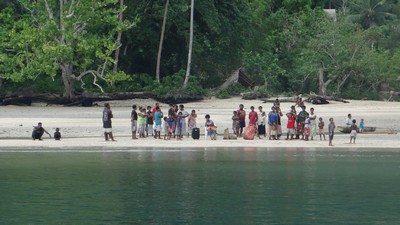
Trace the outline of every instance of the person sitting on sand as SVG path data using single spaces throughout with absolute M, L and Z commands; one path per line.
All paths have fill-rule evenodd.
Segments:
M 41 141 L 42 136 L 44 133 L 48 134 L 51 139 L 51 137 L 50 133 L 49 133 L 42 127 L 42 123 L 40 122 L 39 121 L 38 125 L 33 127 L 32 138 L 34 140 L 38 139 L 39 140 Z
M 56 131 L 53 136 L 55 140 L 60 140 L 61 139 L 61 135 L 60 130 L 59 128 L 56 128 Z

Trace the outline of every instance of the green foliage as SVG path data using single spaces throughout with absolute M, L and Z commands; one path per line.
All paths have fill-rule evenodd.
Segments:
M 128 29 L 128 23 L 118 23 L 117 0 L 85 1 L 63 1 L 62 5 L 58 1 L 42 1 L 18 0 L 17 2 L 26 10 L 14 21 L 12 16 L 13 12 L 10 7 L 0 12 L 0 22 L 6 24 L 5 29 L 2 29 L 0 41 L 3 64 L 0 68 L 3 78 L 18 82 L 35 79 L 39 75 L 46 75 L 52 77 L 59 75 L 58 71 L 62 68 L 68 67 L 72 69 L 68 74 L 63 69 L 61 74 L 70 80 L 63 85 L 68 85 L 73 82 L 73 76 L 81 78 L 79 75 L 91 71 L 88 75 L 96 74 L 99 78 L 114 64 L 112 54 L 116 46 L 114 38 L 118 30 L 124 30 Z M 117 72 L 114 76 L 106 76 L 105 81 L 116 81 L 122 79 L 123 75 Z M 82 78 L 84 82 L 88 78 Z M 63 10 L 59 10 L 61 6 Z
M 182 87 L 185 75 L 185 71 L 183 70 L 182 70 L 170 76 L 167 76 L 163 78 L 160 84 L 158 84 L 155 80 L 149 85 L 144 88 L 144 91 L 150 92 L 160 96 L 178 94 L 184 94 L 196 96 L 201 96 L 205 93 L 203 89 L 199 83 L 195 78 L 193 75 L 189 79 L 188 87 L 184 91 Z
M 49 93 L 62 94 L 63 90 L 62 82 L 60 78 L 54 78 L 54 79 L 48 76 L 44 75 L 40 75 L 32 82 L 31 80 L 27 80 L 20 82 L 13 82 L 10 80 L 6 80 L 3 85 L 4 87 L 0 89 L 0 94 L 2 95 L 8 93 L 15 93 L 24 92 L 24 90 L 30 90 L 34 93 Z
M 66 1 L 61 16 L 64 26 L 60 27 L 59 1 L 47 1 L 9 0 L 0 2 L 0 75 L 4 84 L 1 91 L 29 87 L 37 91 L 59 92 L 63 83 L 61 66 L 71 66 L 74 78 L 89 71 L 82 79 L 84 86 L 79 81 L 73 85 L 74 92 L 99 91 L 92 74 L 103 75 L 95 81 L 106 91 L 147 91 L 161 95 L 181 93 L 196 95 L 202 95 L 205 91 L 219 86 L 231 73 L 240 67 L 260 86 L 267 84 L 267 89 L 270 94 L 318 92 L 318 71 L 322 68 L 327 90 L 340 96 L 375 99 L 383 86 L 398 91 L 400 85 L 398 80 L 400 55 L 400 30 L 399 26 L 400 0 L 356 0 L 352 1 L 330 0 L 226 0 L 216 1 L 208 0 L 196 1 L 195 10 L 192 73 L 187 91 L 181 89 L 186 68 L 189 34 L 189 19 L 190 3 L 186 1 L 170 1 L 161 61 L 161 84 L 154 81 L 155 67 L 164 10 L 165 1 L 125 0 L 123 24 L 118 22 L 120 8 L 117 0 L 83 1 Z M 116 33 L 123 30 L 118 72 L 111 72 L 116 46 Z M 234 86 L 214 93 L 220 97 L 229 97 L 248 90 Z M 336 9 L 336 22 L 320 9 L 324 7 Z M 135 29 L 127 29 L 135 25 Z
M 229 98 L 231 97 L 240 95 L 242 92 L 249 91 L 239 83 L 234 83 L 225 88 L 216 92 L 215 95 L 218 98 Z

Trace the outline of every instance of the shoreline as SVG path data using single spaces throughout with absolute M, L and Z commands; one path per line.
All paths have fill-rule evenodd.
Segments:
M 379 149 L 396 150 L 400 151 L 400 141 L 393 139 L 398 139 L 397 135 L 391 135 L 383 134 L 379 135 L 359 134 L 355 144 L 349 144 L 349 135 L 341 134 L 336 135 L 333 142 L 334 146 L 330 147 L 327 140 L 320 141 L 319 138 L 312 141 L 296 140 L 270 140 L 266 139 L 244 140 L 240 138 L 236 140 L 223 140 L 221 135 L 217 141 L 205 140 L 203 135 L 199 140 L 194 140 L 187 138 L 180 140 L 170 139 L 172 140 L 156 140 L 152 137 L 144 138 L 137 140 L 133 140 L 128 136 L 117 136 L 115 142 L 111 141 L 104 141 L 102 136 L 94 137 L 79 137 L 63 138 L 60 142 L 49 138 L 45 138 L 41 141 L 24 138 L 18 138 L 0 139 L 0 152 L 12 150 L 22 151 L 55 150 L 61 151 L 66 150 L 77 151 L 75 150 L 98 151 L 111 151 L 116 150 L 131 151 L 136 151 L 142 149 L 143 151 L 154 150 L 164 150 L 179 149 L 183 151 L 190 151 L 196 149 L 200 149 L 207 150 L 207 148 L 242 148 L 263 149 L 267 150 L 272 149 L 301 149 L 305 151 L 312 151 L 324 149 L 331 150 L 348 149 L 359 150 L 375 150 Z
M 336 128 L 332 147 L 328 147 L 328 141 L 319 142 L 319 134 L 314 141 L 288 140 L 283 140 L 286 136 L 286 116 L 282 118 L 283 135 L 281 140 L 260 140 L 256 137 L 254 141 L 244 140 L 240 137 L 236 140 L 223 140 L 223 130 L 232 126 L 232 112 L 237 109 L 239 104 L 244 104 L 248 113 L 250 106 L 263 106 L 264 110 L 268 112 L 272 104 L 264 103 L 260 100 L 246 100 L 237 97 L 228 99 L 217 99 L 213 98 L 184 104 L 186 111 L 196 110 L 198 115 L 197 124 L 200 129 L 201 135 L 200 140 L 194 140 L 185 136 L 182 140 L 173 140 L 168 141 L 160 140 L 155 141 L 152 137 L 130 140 L 130 113 L 132 104 L 144 106 L 149 105 L 154 106 L 155 100 L 151 99 L 137 99 L 121 101 L 109 101 L 114 115 L 113 121 L 113 132 L 117 142 L 104 141 L 101 117 L 103 107 L 76 107 L 46 106 L 40 103 L 30 107 L 12 106 L 0 106 L 0 151 L 14 148 L 21 149 L 38 149 L 42 148 L 67 149 L 71 148 L 76 149 L 112 149 L 165 148 L 211 148 L 218 147 L 233 148 L 237 147 L 244 148 L 287 148 L 320 149 L 324 148 L 335 149 L 380 149 L 385 148 L 400 151 L 400 142 L 398 134 L 387 134 L 389 130 L 397 131 L 400 123 L 400 102 L 386 102 L 351 100 L 347 103 L 332 102 L 326 105 L 318 105 L 306 104 L 308 112 L 311 107 L 315 108 L 317 117 L 323 117 L 326 125 L 329 118 L 334 118 L 337 127 L 343 125 L 347 114 L 351 112 L 355 119 L 364 118 L 366 126 L 377 126 L 377 132 L 361 134 L 357 136 L 356 144 L 348 144 L 350 135 L 340 133 Z M 32 141 L 31 136 L 32 129 L 38 122 L 42 122 L 45 129 L 53 136 L 56 127 L 61 128 L 62 140 L 57 142 L 45 135 L 43 141 Z M 204 140 L 204 114 L 210 114 L 212 120 L 218 125 L 218 141 Z M 286 112 L 293 103 L 281 103 L 282 112 Z M 161 104 L 161 108 L 165 113 L 168 108 L 166 104 Z M 327 128 L 325 128 L 325 134 L 328 139 Z

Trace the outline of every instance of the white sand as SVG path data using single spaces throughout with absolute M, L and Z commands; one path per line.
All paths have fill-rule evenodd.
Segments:
M 113 129 L 116 142 L 104 141 L 101 117 L 104 103 L 100 102 L 98 107 L 78 107 L 46 106 L 42 104 L 36 104 L 30 107 L 6 106 L 0 107 L 0 151 L 6 151 L 16 149 L 20 151 L 25 150 L 39 150 L 52 149 L 65 150 L 72 149 L 77 150 L 81 149 L 98 150 L 116 150 L 120 149 L 129 150 L 143 149 L 144 147 L 152 149 L 186 147 L 236 147 L 263 148 L 268 147 L 303 148 L 311 150 L 328 146 L 328 141 L 319 141 L 319 136 L 312 141 L 292 140 L 294 141 L 257 139 L 253 141 L 240 139 L 236 140 L 222 140 L 222 135 L 225 128 L 231 129 L 232 119 L 232 111 L 237 109 L 240 103 L 244 104 L 248 114 L 250 106 L 262 106 L 268 113 L 272 103 L 263 103 L 259 100 L 243 100 L 239 98 L 231 98 L 229 99 L 211 99 L 185 104 L 185 109 L 189 112 L 194 108 L 198 114 L 197 122 L 202 134 L 204 134 L 204 114 L 210 114 L 212 119 L 218 126 L 219 139 L 217 141 L 205 140 L 203 135 L 198 141 L 186 137 L 182 140 L 156 140 L 152 137 L 135 140 L 130 139 L 130 113 L 132 104 L 145 106 L 149 105 L 154 106 L 155 101 L 151 99 L 138 99 L 127 101 L 114 101 L 110 102 L 114 116 L 113 121 Z M 307 108 L 314 107 L 318 117 L 323 117 L 327 126 L 329 117 L 333 117 L 337 126 L 344 125 L 347 114 L 351 113 L 358 124 L 360 119 L 364 118 L 366 126 L 374 126 L 381 130 L 387 131 L 389 129 L 397 130 L 400 123 L 400 103 L 396 102 L 361 101 L 351 101 L 347 103 L 332 102 L 326 105 L 316 105 L 306 104 Z M 349 144 L 349 134 L 342 134 L 336 129 L 334 140 L 334 148 L 368 149 L 387 148 L 400 150 L 400 142 L 398 134 L 387 134 L 387 132 L 381 132 L 366 134 L 358 134 L 356 144 Z M 55 128 L 59 127 L 63 137 L 61 141 L 55 141 L 44 134 L 44 141 L 32 141 L 31 136 L 32 129 L 38 122 L 42 122 L 45 129 L 53 135 Z M 291 103 L 281 103 L 281 107 L 284 112 L 290 109 Z M 286 120 L 285 115 L 282 121 L 284 135 L 286 132 Z M 162 109 L 165 113 L 169 107 L 165 104 L 161 104 Z

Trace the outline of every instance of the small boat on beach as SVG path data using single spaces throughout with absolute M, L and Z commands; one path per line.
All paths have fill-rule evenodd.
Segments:
M 337 126 L 338 130 L 343 133 L 349 133 L 351 132 L 350 127 L 342 126 Z M 363 128 L 363 133 L 375 132 L 376 128 L 377 127 L 367 127 L 369 126 Z

